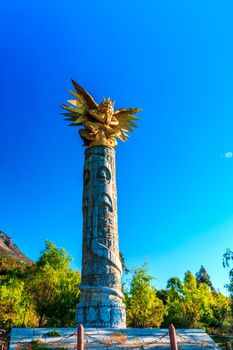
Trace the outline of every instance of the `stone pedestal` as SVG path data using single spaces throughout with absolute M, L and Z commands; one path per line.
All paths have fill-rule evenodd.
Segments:
M 125 306 L 122 301 L 123 297 L 121 290 L 121 282 L 122 266 L 119 257 L 118 235 L 117 214 L 117 200 L 115 170 L 115 152 L 112 148 L 104 147 L 92 147 L 85 150 L 84 178 L 83 203 L 83 233 L 82 268 L 82 276 L 80 288 L 81 291 L 80 302 L 77 306 L 76 320 L 78 324 L 82 323 L 86 327 L 100 327 L 125 328 Z

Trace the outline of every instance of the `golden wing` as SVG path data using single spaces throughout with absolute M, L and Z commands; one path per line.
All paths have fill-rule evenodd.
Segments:
M 129 136 L 127 133 L 128 132 L 133 132 L 135 131 L 131 128 L 133 127 L 137 127 L 137 125 L 131 120 L 140 120 L 139 118 L 134 115 L 134 113 L 136 113 L 142 110 L 141 108 L 126 108 L 122 109 L 116 110 L 114 112 L 114 117 L 118 120 L 119 124 L 116 128 L 120 131 L 119 132 L 118 138 L 125 142 Z
M 71 106 L 64 104 L 60 107 L 67 111 L 66 113 L 62 113 L 62 115 L 66 116 L 65 120 L 72 121 L 72 123 L 68 125 L 71 126 L 77 126 L 82 124 L 83 122 L 88 120 L 88 111 L 91 109 L 96 109 L 98 105 L 90 94 L 76 82 L 73 80 L 71 80 L 74 87 L 76 91 L 68 90 L 75 99 L 70 100 L 66 100 Z

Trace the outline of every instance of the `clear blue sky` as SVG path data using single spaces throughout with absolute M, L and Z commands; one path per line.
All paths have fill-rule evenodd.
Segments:
M 174 276 L 182 277 L 185 271 L 197 272 L 201 264 L 205 266 L 215 286 L 221 289 L 228 280 L 227 273 L 222 266 L 222 256 L 227 247 L 233 249 L 233 157 L 233 111 L 233 1 L 200 0 L 180 1 L 153 0 L 83 1 L 76 0 L 64 1 L 53 0 L 25 1 L 12 0 L 1 4 L 1 114 L 0 229 L 7 233 L 30 258 L 36 259 L 43 248 L 45 239 L 49 239 L 59 246 L 65 247 L 75 258 L 75 265 L 80 269 L 82 220 L 81 214 L 83 150 L 76 128 L 68 128 L 60 115 L 59 105 L 69 97 L 67 89 L 71 87 L 70 78 L 74 78 L 100 101 L 103 96 L 111 96 L 116 102 L 116 108 L 131 107 L 142 107 L 140 126 L 126 144 L 120 143 L 117 149 L 117 169 L 120 247 L 129 266 L 134 267 L 148 261 L 151 273 L 158 278 L 157 287 L 165 287 L 168 278 Z

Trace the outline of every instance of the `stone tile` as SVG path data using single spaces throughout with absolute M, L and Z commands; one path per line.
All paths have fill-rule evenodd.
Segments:
M 144 344 L 145 343 L 152 343 L 152 342 L 157 344 L 167 342 L 169 339 L 167 336 L 166 340 L 166 342 L 164 338 L 160 339 L 160 336 L 154 335 L 156 336 L 141 336 L 141 338 Z

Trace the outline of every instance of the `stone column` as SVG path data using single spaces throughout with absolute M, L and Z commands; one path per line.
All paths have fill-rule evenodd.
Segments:
M 122 328 L 126 328 L 125 317 L 125 306 L 123 303 L 123 295 L 121 289 L 121 282 L 122 266 L 119 257 L 118 235 L 117 214 L 117 200 L 115 166 L 115 151 L 107 147 L 101 146 L 95 147 L 87 148 L 85 152 L 84 179 L 83 202 L 83 237 L 82 260 L 82 276 L 80 289 L 81 291 L 80 302 L 77 306 L 76 320 L 78 324 L 82 323 L 86 327 L 101 327 Z

